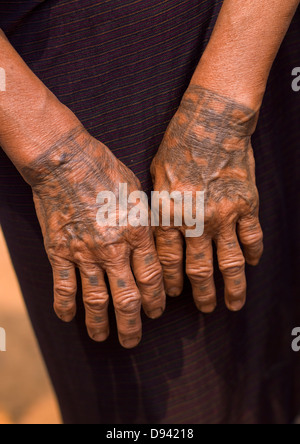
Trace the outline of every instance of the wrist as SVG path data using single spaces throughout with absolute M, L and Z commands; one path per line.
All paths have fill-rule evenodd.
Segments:
M 224 143 L 228 140 L 247 138 L 251 137 L 255 130 L 259 116 L 259 112 L 248 107 L 231 97 L 219 94 L 219 93 L 195 84 L 191 83 L 185 94 L 181 103 L 180 110 L 189 122 L 193 122 L 199 130 L 209 137 L 212 132 L 218 133 L 220 138 L 223 138 Z
M 260 110 L 265 92 L 266 86 L 266 79 L 263 74 L 252 77 L 251 73 L 244 73 L 239 64 L 228 66 L 224 63 L 219 63 L 217 58 L 216 60 L 211 59 L 204 54 L 197 69 L 196 70 L 191 81 L 191 85 L 199 86 L 235 101 L 256 112 Z
M 26 181 L 32 186 L 42 183 L 59 169 L 66 168 L 73 158 L 81 152 L 89 143 L 91 137 L 71 110 L 62 104 L 53 94 L 48 91 L 46 100 L 40 113 L 35 116 L 37 126 L 35 130 L 31 131 L 22 147 L 18 144 L 18 150 L 22 152 L 16 163 L 19 170 Z
M 85 176 L 80 178 L 78 174 L 81 172 L 81 168 L 73 168 L 79 163 L 78 160 L 83 158 L 83 151 L 88 151 L 92 138 L 86 130 L 80 125 L 78 126 L 67 126 L 54 137 L 46 140 L 43 144 L 43 150 L 35 154 L 32 159 L 19 167 L 19 170 L 25 181 L 35 189 L 39 187 L 51 184 L 51 181 L 59 176 L 70 177 L 75 175 L 75 181 L 81 182 L 85 180 Z
M 62 104 L 46 87 L 30 69 L 11 45 L 2 32 L 0 32 L 0 66 L 5 70 L 6 86 L 5 91 L 0 91 L 0 145 L 11 159 L 19 170 L 25 167 L 43 154 L 45 148 L 54 145 L 57 139 L 62 139 L 65 134 L 81 126 L 78 120 L 71 111 Z
M 28 104 L 28 108 L 19 107 L 11 102 L 4 111 L 0 106 L 0 112 L 1 116 L 0 123 L 0 143 L 17 168 L 21 171 L 40 157 L 52 146 L 54 150 L 58 140 L 66 139 L 68 134 L 76 133 L 83 127 L 74 114 L 57 99 L 45 86 L 41 84 L 41 88 L 35 89 Z M 25 103 L 23 99 L 20 102 Z

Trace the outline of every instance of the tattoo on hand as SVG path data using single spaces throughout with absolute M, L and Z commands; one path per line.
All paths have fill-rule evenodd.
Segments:
M 186 239 L 186 270 L 192 284 L 195 302 L 199 309 L 208 314 L 216 308 L 216 297 L 213 279 L 213 259 L 212 240 L 217 244 L 219 265 L 225 279 L 225 295 L 227 306 L 233 311 L 239 310 L 244 305 L 246 297 L 245 258 L 249 264 L 256 265 L 261 257 L 263 249 L 262 231 L 258 220 L 259 200 L 255 176 L 255 162 L 251 142 L 251 136 L 256 128 L 258 113 L 230 99 L 196 85 L 190 85 L 176 114 L 170 123 L 160 148 L 153 161 L 151 169 L 155 191 L 166 191 L 170 194 L 174 191 L 205 191 L 205 224 L 204 235 L 197 239 Z M 183 248 L 182 235 L 185 236 L 187 227 L 182 226 L 175 232 L 159 226 L 156 235 L 158 251 L 164 271 L 165 288 L 170 296 L 176 296 L 181 293 L 183 285 Z M 241 250 L 236 231 L 244 247 L 244 256 Z
M 112 154 L 108 148 L 89 135 L 81 126 L 69 132 L 30 165 L 22 170 L 22 174 L 32 188 L 37 213 L 43 233 L 45 246 L 53 269 L 55 310 L 59 317 L 67 322 L 72 320 L 76 312 L 76 301 L 77 283 L 75 267 L 79 267 L 82 283 L 83 295 L 86 311 L 86 323 L 90 337 L 99 342 L 105 341 L 109 334 L 108 310 L 109 294 L 105 278 L 107 274 L 115 308 L 120 341 L 124 347 L 131 348 L 137 345 L 142 338 L 140 310 L 142 304 L 147 315 L 152 318 L 157 318 L 158 310 L 162 314 L 165 307 L 165 294 L 163 286 L 162 271 L 155 248 L 152 232 L 149 227 L 114 226 L 100 227 L 96 218 L 99 207 L 97 200 L 98 193 L 102 191 L 112 192 L 118 200 L 120 183 L 127 183 L 128 193 L 141 190 L 140 182 L 134 174 Z M 149 258 L 145 263 L 144 258 Z

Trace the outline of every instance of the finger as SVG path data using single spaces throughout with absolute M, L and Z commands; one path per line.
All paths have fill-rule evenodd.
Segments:
M 225 286 L 225 299 L 227 307 L 232 311 L 238 311 L 242 309 L 246 301 L 246 291 L 245 260 L 237 238 L 236 232 L 233 230 L 220 236 L 216 239 L 219 267 L 223 275 Z
M 184 284 L 183 261 L 183 237 L 179 230 L 174 229 L 166 230 L 161 230 L 159 227 L 156 232 L 156 241 L 157 251 L 163 270 L 164 283 L 167 294 L 172 297 L 178 296 L 182 293 Z
M 244 249 L 244 253 L 247 263 L 254 266 L 258 265 L 263 253 L 264 248 L 263 241 L 263 234 L 261 226 L 258 217 L 245 217 L 241 219 L 238 224 L 238 232 L 240 240 L 243 245 Z
M 60 259 L 56 259 L 55 261 L 52 261 L 53 274 L 54 280 L 54 309 L 58 317 L 62 320 L 66 322 L 72 321 L 75 316 L 76 312 L 76 302 L 77 284 L 75 268 L 74 264 L 68 261 Z
M 109 323 L 108 314 L 109 296 L 105 282 L 104 273 L 97 265 L 89 267 L 81 267 L 80 271 L 81 275 L 83 295 L 83 299 L 85 307 L 86 317 L 86 325 L 90 337 L 97 342 L 103 342 L 109 337 Z
M 186 264 L 186 271 L 192 285 L 193 295 L 197 308 L 204 313 L 210 313 L 214 311 L 217 305 L 216 296 L 216 292 L 213 274 L 214 274 L 213 263 L 213 251 L 211 238 L 203 237 L 199 238 L 186 238 L 187 251 Z
M 159 261 L 157 253 L 153 244 L 152 244 L 145 248 L 135 249 L 132 254 L 132 264 L 133 270 L 142 299 L 143 308 L 148 317 L 154 319 L 159 318 L 164 312 L 166 304 L 166 296 L 164 288 L 162 267 Z
M 141 340 L 142 336 L 141 309 L 141 296 L 137 287 L 131 271 L 130 265 L 128 259 L 128 263 L 120 263 L 109 267 L 106 271 L 108 276 L 113 298 L 116 316 L 118 330 L 120 343 L 126 348 L 132 348 L 138 345 Z

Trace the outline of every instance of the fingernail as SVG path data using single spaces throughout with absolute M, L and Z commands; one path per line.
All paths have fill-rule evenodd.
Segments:
M 74 312 L 70 314 L 59 314 L 58 316 L 60 320 L 66 323 L 68 323 L 72 322 L 76 314 L 76 312 Z
M 152 319 L 156 319 L 160 317 L 161 317 L 161 314 L 162 316 L 164 310 L 162 308 L 158 308 L 160 309 L 157 309 L 153 311 L 149 312 L 148 317 Z
M 237 301 L 229 303 L 229 309 L 234 312 L 240 311 L 244 306 L 245 305 L 244 301 Z
M 172 287 L 174 288 L 172 288 L 168 290 L 167 291 L 168 296 L 173 297 L 177 297 L 181 295 L 181 290 L 178 288 Z
M 198 309 L 203 313 L 205 314 L 209 314 L 215 311 L 216 307 L 216 305 L 215 304 L 212 304 L 208 305 L 198 305 Z
M 124 340 L 123 342 L 123 346 L 128 349 L 136 347 L 139 343 L 141 339 L 142 338 L 135 338 L 133 339 Z
M 95 333 L 92 335 L 92 339 L 96 342 L 103 342 L 107 340 L 108 336 L 108 334 L 107 333 L 99 332 L 100 333 Z

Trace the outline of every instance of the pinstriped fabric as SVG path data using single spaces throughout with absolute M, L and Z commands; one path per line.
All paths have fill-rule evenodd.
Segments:
M 167 125 L 179 104 L 180 99 L 207 40 L 209 26 L 214 19 L 215 3 L 195 0 L 123 1 L 102 1 L 100 7 L 93 2 L 44 2 L 34 7 L 37 2 L 32 2 L 32 11 L 23 22 L 22 29 L 18 28 L 12 35 L 12 41 L 29 65 L 55 94 L 75 112 L 90 132 L 105 143 L 138 174 L 145 188 L 150 189 L 149 165 Z
M 299 65 L 300 14 L 295 19 L 273 69 L 254 144 L 257 160 L 257 177 L 262 203 L 261 218 L 265 233 L 266 251 L 262 264 L 255 270 L 247 269 L 249 302 L 245 310 L 237 314 L 229 314 L 224 307 L 222 296 L 223 288 L 220 274 L 216 272 L 219 303 L 216 313 L 210 316 L 200 315 L 194 308 L 188 282 L 183 296 L 176 300 L 169 300 L 167 312 L 161 320 L 151 322 L 144 317 L 144 340 L 136 350 L 126 351 L 119 346 L 111 308 L 112 335 L 105 345 L 93 343 L 86 335 L 80 292 L 78 296 L 79 311 L 76 321 L 66 326 L 58 321 L 52 311 L 52 277 L 33 207 L 30 189 L 22 180 L 4 154 L 0 150 L 0 218 L 25 299 L 66 423 L 258 423 L 262 422 L 289 423 L 300 408 L 299 365 L 299 358 L 291 353 L 290 334 L 300 316 L 298 298 L 297 253 L 299 249 L 298 221 L 295 217 L 294 199 L 300 196 L 297 187 L 297 146 L 299 134 L 299 98 L 290 89 L 290 75 L 292 68 Z M 208 40 L 222 2 L 218 0 L 54 0 L 0 1 L 0 25 L 31 68 L 60 99 L 72 109 L 91 133 L 109 146 L 112 151 L 139 176 L 146 191 L 151 191 L 149 167 L 167 126 L 179 103 Z

